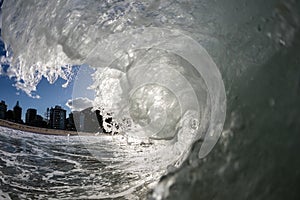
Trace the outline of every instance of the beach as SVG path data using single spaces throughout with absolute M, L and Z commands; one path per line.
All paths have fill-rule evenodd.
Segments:
M 0 126 L 1 126 L 17 130 L 21 130 L 22 131 L 35 133 L 42 134 L 51 135 L 55 135 L 70 136 L 77 135 L 79 134 L 75 131 L 68 131 L 64 130 L 50 129 L 37 127 L 29 126 L 22 124 L 15 123 L 13 122 L 0 119 Z

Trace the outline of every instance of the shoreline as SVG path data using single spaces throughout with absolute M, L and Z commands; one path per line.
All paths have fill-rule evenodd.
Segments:
M 22 124 L 15 123 L 13 122 L 0 119 L 0 126 L 17 130 L 34 133 L 37 134 L 51 135 L 62 136 L 74 136 L 78 135 L 78 132 L 76 131 L 69 131 L 63 130 L 51 129 L 36 127 L 26 125 Z M 89 135 L 88 132 L 87 135 Z

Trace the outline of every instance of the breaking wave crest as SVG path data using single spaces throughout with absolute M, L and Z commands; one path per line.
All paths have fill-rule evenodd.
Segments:
M 198 154 L 198 158 L 203 158 L 211 151 L 220 136 L 225 119 L 226 103 L 225 90 L 221 76 L 216 65 L 203 47 L 187 35 L 196 36 L 197 41 L 204 43 L 208 40 L 212 40 L 210 30 L 200 30 L 192 13 L 193 9 L 189 1 L 164 2 L 158 1 L 126 1 L 120 0 L 94 1 L 22 1 L 13 0 L 4 2 L 2 9 L 2 37 L 6 44 L 7 56 L 1 60 L 10 64 L 9 68 L 3 73 L 16 78 L 15 86 L 33 97 L 39 97 L 33 93 L 43 76 L 52 84 L 60 77 L 66 81 L 65 88 L 74 77 L 74 72 L 72 66 L 86 64 L 92 68 L 93 72 L 87 71 L 87 76 L 91 76 L 93 81 L 88 89 L 95 91 L 93 96 L 82 94 L 80 85 L 86 80 L 77 77 L 74 86 L 73 99 L 84 98 L 89 99 L 91 106 L 95 109 L 102 109 L 104 113 L 112 113 L 113 119 L 120 127 L 123 138 L 119 137 L 122 148 L 111 158 L 113 162 L 121 162 L 111 168 L 134 171 L 150 183 L 166 173 L 168 168 L 179 167 L 188 156 L 193 144 L 198 141 L 202 141 Z M 129 150 L 122 144 L 134 144 L 129 148 L 138 148 L 140 152 Z M 97 150 L 88 148 L 93 155 L 98 158 Z M 141 150 L 140 145 L 152 146 L 150 148 Z M 171 12 L 162 12 L 167 6 Z M 193 26 L 197 33 L 190 33 Z M 80 73 L 86 73 L 83 66 Z M 83 143 L 86 138 L 82 136 Z M 151 149 L 152 155 L 147 151 Z M 213 53 L 218 54 L 216 49 Z
M 4 0 L 2 8 L 2 34 L 8 55 L 0 59 L 2 63 L 11 64 L 7 69 L 2 69 L 0 73 L 16 78 L 16 87 L 35 97 L 36 86 L 43 76 L 52 84 L 59 77 L 66 79 L 66 87 L 74 75 L 71 65 L 82 64 L 74 83 L 73 99 L 68 102 L 69 106 L 83 108 L 91 106 L 101 111 L 105 118 L 111 118 L 120 129 L 120 135 L 99 137 L 97 132 L 93 137 L 78 136 L 92 155 L 88 157 L 82 178 L 76 184 L 75 189 L 65 193 L 59 189 L 59 197 L 68 198 L 68 194 L 75 195 L 92 166 L 92 177 L 98 180 L 101 187 L 79 192 L 83 194 L 82 198 L 93 198 L 94 191 L 104 198 L 121 196 L 125 193 L 138 193 L 137 197 L 129 195 L 128 199 L 146 199 L 144 192 L 136 192 L 153 190 L 150 196 L 157 200 L 171 199 L 299 199 L 298 185 L 299 169 L 299 108 L 299 66 L 299 1 L 290 0 L 280 1 L 241 0 L 215 1 L 181 0 L 168 1 L 154 0 L 91 0 L 39 1 Z M 210 53 L 222 73 L 228 99 L 227 118 L 220 142 L 207 158 L 201 159 L 212 149 L 222 130 L 226 107 L 224 88 L 218 69 L 204 48 Z M 10 166 L 11 147 L 2 144 L 5 165 Z M 107 161 L 102 180 L 95 159 Z M 40 143 L 55 149 L 56 139 L 47 138 Z M 55 177 L 50 168 L 50 173 L 43 178 L 54 180 L 59 186 L 62 177 Z M 111 173 L 118 172 L 116 184 L 111 188 Z M 12 178 L 11 186 L 20 186 L 19 180 Z M 4 144 L 11 138 L 3 134 Z M 68 184 L 74 181 L 72 177 L 64 182 Z M 84 129 L 79 119 L 76 126 Z M 8 187 L 11 182 L 1 179 Z M 78 173 L 76 164 L 72 172 Z M 71 159 L 70 163 L 76 160 L 79 155 Z M 94 115 L 90 121 L 98 121 Z M 7 173 L 15 173 L 8 168 Z M 89 160 L 96 164 L 91 166 Z M 78 147 L 72 154 L 82 147 Z M 56 192 L 55 187 L 50 190 Z
M 55 82 L 59 76 L 66 80 L 66 87 L 72 75 L 71 65 L 82 64 L 86 57 L 94 47 L 112 33 L 121 32 L 126 28 L 144 26 L 152 23 L 154 18 L 155 22 L 164 17 L 154 17 L 155 3 L 149 3 L 145 1 L 97 1 L 93 0 L 88 2 L 72 1 L 49 2 L 45 1 L 32 1 L 28 2 L 18 1 L 4 1 L 2 8 L 2 21 L 4 21 L 2 29 L 2 35 L 7 47 L 7 59 L 13 66 L 8 69 L 7 74 L 12 77 L 16 77 L 16 87 L 23 90 L 30 96 L 43 76 L 51 83 Z

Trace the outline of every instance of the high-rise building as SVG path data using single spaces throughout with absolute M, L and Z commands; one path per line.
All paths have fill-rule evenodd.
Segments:
M 68 130 L 72 131 L 76 131 L 75 122 L 74 121 L 74 117 L 73 113 L 70 113 L 69 116 L 66 121 L 67 121 L 66 128 Z
M 12 110 L 8 110 L 6 113 L 5 119 L 10 121 L 14 121 L 14 112 Z
M 65 130 L 66 126 L 65 121 L 66 123 L 66 110 L 63 109 L 59 106 L 55 106 L 55 108 L 51 108 L 50 111 L 50 128 L 57 129 Z
M 45 121 L 44 120 L 42 116 L 38 115 L 37 114 L 32 122 L 31 120 L 31 125 L 37 127 L 47 128 L 47 122 Z
M 22 118 L 21 120 L 22 114 L 22 109 L 19 105 L 19 101 L 17 101 L 16 105 L 13 109 L 14 115 L 14 121 L 18 123 L 22 123 Z
M 32 108 L 28 108 L 30 109 L 27 109 L 25 122 L 27 123 L 25 124 L 31 125 L 31 124 L 35 119 L 37 115 L 37 110 Z
M 2 100 L 0 103 L 0 119 L 5 119 L 7 110 L 7 104 L 6 106 L 5 101 Z

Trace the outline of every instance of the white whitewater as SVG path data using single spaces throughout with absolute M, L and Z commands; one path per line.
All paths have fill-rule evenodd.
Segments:
M 74 77 L 72 66 L 84 64 L 74 82 L 73 97 L 67 105 L 86 104 L 77 106 L 81 108 L 92 106 L 96 109 L 100 109 L 105 118 L 113 117 L 114 126 L 121 134 L 113 136 L 105 136 L 95 133 L 95 137 L 71 137 L 66 140 L 61 138 L 38 137 L 36 146 L 43 144 L 50 147 L 51 152 L 58 152 L 73 159 L 66 161 L 75 167 L 68 172 L 48 169 L 39 173 L 46 182 L 53 181 L 53 188 L 48 188 L 50 193 L 42 193 L 40 197 L 81 198 L 146 198 L 145 194 L 153 189 L 151 197 L 157 200 L 168 198 L 181 199 L 193 198 L 201 189 L 201 197 L 211 199 L 216 195 L 222 199 L 232 199 L 232 188 L 240 188 L 234 194 L 241 199 L 254 197 L 246 191 L 260 191 L 260 184 L 254 184 L 265 181 L 274 187 L 272 191 L 280 191 L 263 176 L 251 169 L 258 163 L 272 174 L 276 173 L 275 167 L 264 161 L 269 159 L 269 153 L 283 159 L 287 157 L 272 154 L 274 149 L 269 150 L 263 143 L 274 136 L 265 131 L 257 121 L 265 121 L 274 118 L 262 115 L 260 111 L 266 109 L 269 100 L 268 93 L 261 91 L 270 73 L 277 77 L 270 85 L 275 85 L 280 91 L 282 78 L 272 70 L 279 62 L 267 63 L 268 71 L 264 67 L 266 62 L 275 58 L 282 48 L 289 48 L 293 43 L 299 23 L 298 13 L 292 1 L 283 2 L 267 1 L 263 4 L 259 1 L 214 1 L 180 0 L 175 1 L 147 0 L 136 1 L 128 0 L 99 0 L 31 1 L 5 0 L 2 9 L 2 36 L 8 50 L 7 57 L 0 59 L 11 66 L 0 74 L 16 78 L 15 86 L 34 98 L 39 97 L 35 90 L 43 76 L 52 84 L 59 76 L 65 80 L 64 88 Z M 217 150 L 206 160 L 207 155 L 215 145 L 222 132 L 226 109 L 225 89 L 219 70 L 222 74 L 228 97 L 228 119 Z M 21 134 L 5 129 L 0 135 L 7 140 L 22 136 Z M 2 151 L 6 154 L 5 167 L 16 161 L 8 158 L 14 158 L 19 154 L 9 153 L 9 148 Z M 244 183 L 235 173 L 243 167 L 248 173 L 248 182 Z M 41 149 L 40 153 L 50 159 L 63 160 L 60 156 L 49 153 L 49 149 Z M 4 183 L 23 190 L 24 182 L 9 181 L 2 179 Z M 74 158 L 80 149 L 84 149 L 84 155 L 79 154 L 80 163 Z M 82 186 L 78 183 L 69 188 L 73 180 L 83 181 Z M 93 170 L 87 167 L 90 160 L 95 163 Z M 97 179 L 96 187 L 91 187 L 91 179 Z M 42 191 L 38 189 L 29 195 L 37 196 Z M 221 190 L 224 184 L 236 186 Z M 66 181 L 61 176 L 65 173 L 69 175 Z M 241 91 L 240 85 L 250 90 Z M 257 139 L 265 135 L 268 139 L 263 140 Z M 103 169 L 99 163 L 107 162 Z M 249 149 L 253 151 L 251 155 L 259 156 L 248 156 Z M 13 171 L 7 171 L 7 174 L 20 173 Z M 250 165 L 245 157 L 253 160 Z M 59 191 L 58 196 L 52 195 L 55 191 Z M 57 147 L 49 143 L 60 143 Z M 39 188 L 33 184 L 30 189 Z M 171 185 L 176 185 L 170 193 Z M 21 137 L 16 140 L 25 142 Z M 8 189 L 3 194 L 7 196 Z M 62 190 L 68 191 L 63 195 Z

